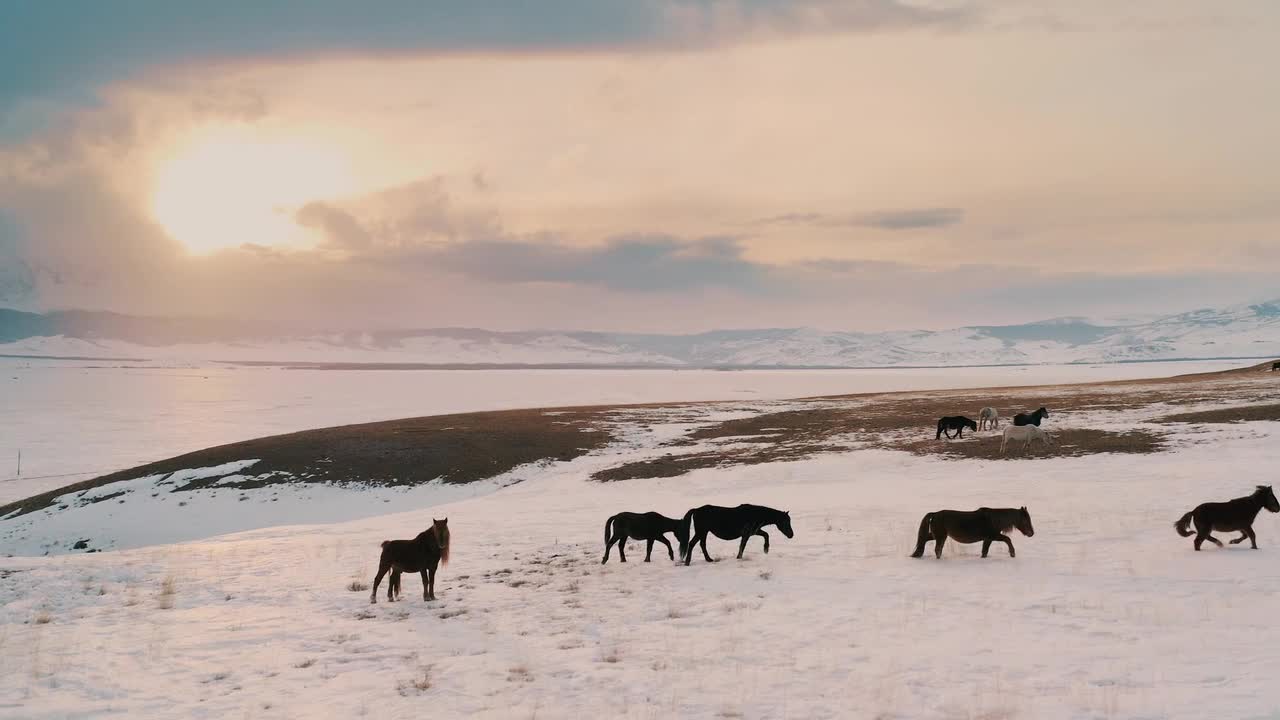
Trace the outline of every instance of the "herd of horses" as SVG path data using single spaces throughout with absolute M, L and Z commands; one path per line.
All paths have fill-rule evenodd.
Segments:
M 654 543 L 664 544 L 672 561 L 676 561 L 676 552 L 665 536 L 672 533 L 678 544 L 680 561 L 688 567 L 696 547 L 701 549 L 705 562 L 715 562 L 705 545 L 710 534 L 723 540 L 740 540 L 737 558 L 741 560 L 751 537 L 762 536 L 764 553 L 769 553 L 770 537 L 764 528 L 773 526 L 789 539 L 795 537 L 789 512 L 758 505 L 745 504 L 732 507 L 705 505 L 690 510 L 681 518 L 671 518 L 656 512 L 622 512 L 607 518 L 604 529 L 605 549 L 602 564 L 607 563 L 615 544 L 620 561 L 626 563 L 625 546 L 628 540 L 646 541 L 645 562 L 650 562 Z M 913 559 L 924 556 L 926 543 L 933 541 L 935 558 L 941 559 L 944 545 L 949 539 L 962 544 L 982 543 L 981 558 L 986 558 L 992 543 L 1004 543 L 1011 558 L 1017 555 L 1009 533 L 1015 529 L 1030 538 L 1035 533 L 1028 507 L 1016 508 L 979 508 L 972 511 L 940 510 L 926 513 L 920 522 Z M 384 541 L 370 600 L 376 604 L 378 588 L 385 575 L 391 574 L 387 592 L 388 601 L 399 600 L 401 573 L 421 573 L 425 600 L 435 600 L 434 584 L 438 567 L 449 560 L 450 536 L 446 519 L 433 521 L 432 526 L 411 540 Z M 1271 486 L 1258 485 L 1251 495 L 1223 502 L 1202 503 L 1185 514 L 1173 526 L 1181 537 L 1195 536 L 1194 549 L 1199 552 L 1205 540 L 1223 547 L 1211 532 L 1240 532 L 1240 536 L 1229 541 L 1233 545 L 1249 540 L 1253 549 L 1259 548 L 1252 526 L 1261 509 L 1280 514 L 1280 503 Z
M 1041 429 L 1040 425 L 1043 419 L 1049 417 L 1049 410 L 1043 406 L 1032 412 L 1015 414 L 1012 419 L 1012 424 L 1005 427 L 1003 431 L 1000 451 L 1003 455 L 1010 441 L 1021 442 L 1024 449 L 1037 440 L 1047 447 L 1053 444 L 1053 438 L 1048 432 Z M 938 419 L 935 439 L 953 439 L 962 438 L 965 428 L 975 432 L 987 429 L 997 429 L 999 425 L 999 412 L 991 407 L 985 407 L 980 410 L 978 423 L 965 416 L 945 416 Z

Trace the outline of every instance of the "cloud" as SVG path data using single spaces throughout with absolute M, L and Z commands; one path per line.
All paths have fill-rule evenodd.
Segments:
M 93 97 L 93 87 L 155 67 L 171 68 L 201 62 L 258 58 L 420 53 L 579 51 L 612 48 L 636 50 L 718 46 L 756 35 L 954 26 L 968 21 L 974 13 L 962 7 L 939 8 L 898 0 L 550 0 L 538 2 L 380 0 L 357 4 L 342 0 L 229 0 L 217 3 L 167 3 L 144 0 L 119 0 L 108 3 L 23 2 L 6 8 L 0 31 L 0 113 L 24 98 L 55 96 L 79 102 Z
M 887 230 L 904 230 L 943 227 L 960 224 L 966 215 L 963 209 L 947 207 L 929 207 L 897 210 L 883 210 L 842 216 L 810 212 L 784 214 L 753 220 L 754 225 L 798 225 L 818 227 L 857 227 Z
M 309 203 L 301 208 L 295 215 L 297 222 L 304 227 L 320 230 L 330 245 L 342 249 L 357 251 L 367 249 L 371 243 L 371 239 L 367 231 L 352 214 L 342 209 L 326 203 L 317 201 Z
M 7 218 L 4 213 L 0 213 L 0 302 L 12 306 L 22 306 L 33 297 L 35 286 L 35 275 L 20 251 L 17 225 Z
M 744 260 L 742 248 L 734 238 L 716 237 L 686 240 L 664 235 L 629 235 L 612 238 L 598 247 L 571 247 L 544 239 L 540 242 L 494 241 L 476 241 L 452 244 L 427 254 L 424 258 L 439 266 L 473 279 L 502 283 L 560 283 L 600 287 L 612 290 L 640 292 L 685 291 L 716 287 L 747 291 L 762 290 L 769 275 L 769 267 Z

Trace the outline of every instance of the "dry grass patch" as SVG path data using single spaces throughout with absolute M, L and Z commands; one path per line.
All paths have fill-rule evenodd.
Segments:
M 433 686 L 433 681 L 431 673 L 431 666 L 423 667 L 420 674 L 411 679 L 400 681 L 397 685 L 397 689 L 400 695 L 407 696 L 414 694 L 419 694 L 429 691 Z
M 160 590 L 158 594 L 158 605 L 160 609 L 171 610 L 174 606 L 176 594 L 176 579 L 172 576 L 168 576 L 162 581 Z

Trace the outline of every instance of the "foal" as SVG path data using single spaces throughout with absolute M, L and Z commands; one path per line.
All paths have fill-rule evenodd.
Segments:
M 375 604 L 379 585 L 389 570 L 392 574 L 388 586 L 388 601 L 395 601 L 400 594 L 400 576 L 402 572 L 420 573 L 424 584 L 424 600 L 435 600 L 434 583 L 438 565 L 442 563 L 447 565 L 451 544 L 446 518 L 442 520 L 433 520 L 432 527 L 410 540 L 397 540 L 383 541 L 378 571 L 372 585 L 371 602 Z
M 602 564 L 607 563 L 612 547 L 616 542 L 621 563 L 626 561 L 624 549 L 627 539 L 646 540 L 646 554 L 644 562 L 650 562 L 652 550 L 656 541 L 666 546 L 671 560 L 675 561 L 675 554 L 671 544 L 665 539 L 665 533 L 672 532 L 678 540 L 682 558 L 686 549 L 688 538 L 688 525 L 681 520 L 667 517 L 655 512 L 638 513 L 622 512 L 610 517 L 605 523 L 605 536 L 606 548 Z
M 1230 540 L 1230 544 L 1238 544 L 1248 538 L 1253 550 L 1258 548 L 1252 525 L 1258 513 L 1264 508 L 1273 513 L 1280 512 L 1280 503 L 1270 486 L 1259 485 L 1253 494 L 1225 502 L 1201 504 L 1180 518 L 1175 524 L 1175 529 L 1182 538 L 1195 534 L 1194 549 L 1200 552 L 1202 543 L 1207 540 L 1222 548 L 1222 543 L 1210 534 L 1213 530 L 1242 532 L 1240 537 Z M 1196 532 L 1191 531 L 1189 526 L 1194 519 Z

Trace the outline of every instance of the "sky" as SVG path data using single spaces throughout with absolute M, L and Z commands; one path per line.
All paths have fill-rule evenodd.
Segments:
M 718 328 L 805 326 L 864 331 L 1025 322 L 1057 316 L 1128 317 L 1280 298 L 1280 84 L 1280 5 L 1269 0 L 998 1 L 994 0 L 546 0 L 540 3 L 299 0 L 207 3 L 57 1 L 0 5 L 0 306 L 37 311 L 74 308 L 141 314 L 242 317 L 308 328 L 488 327 L 690 332 Z

